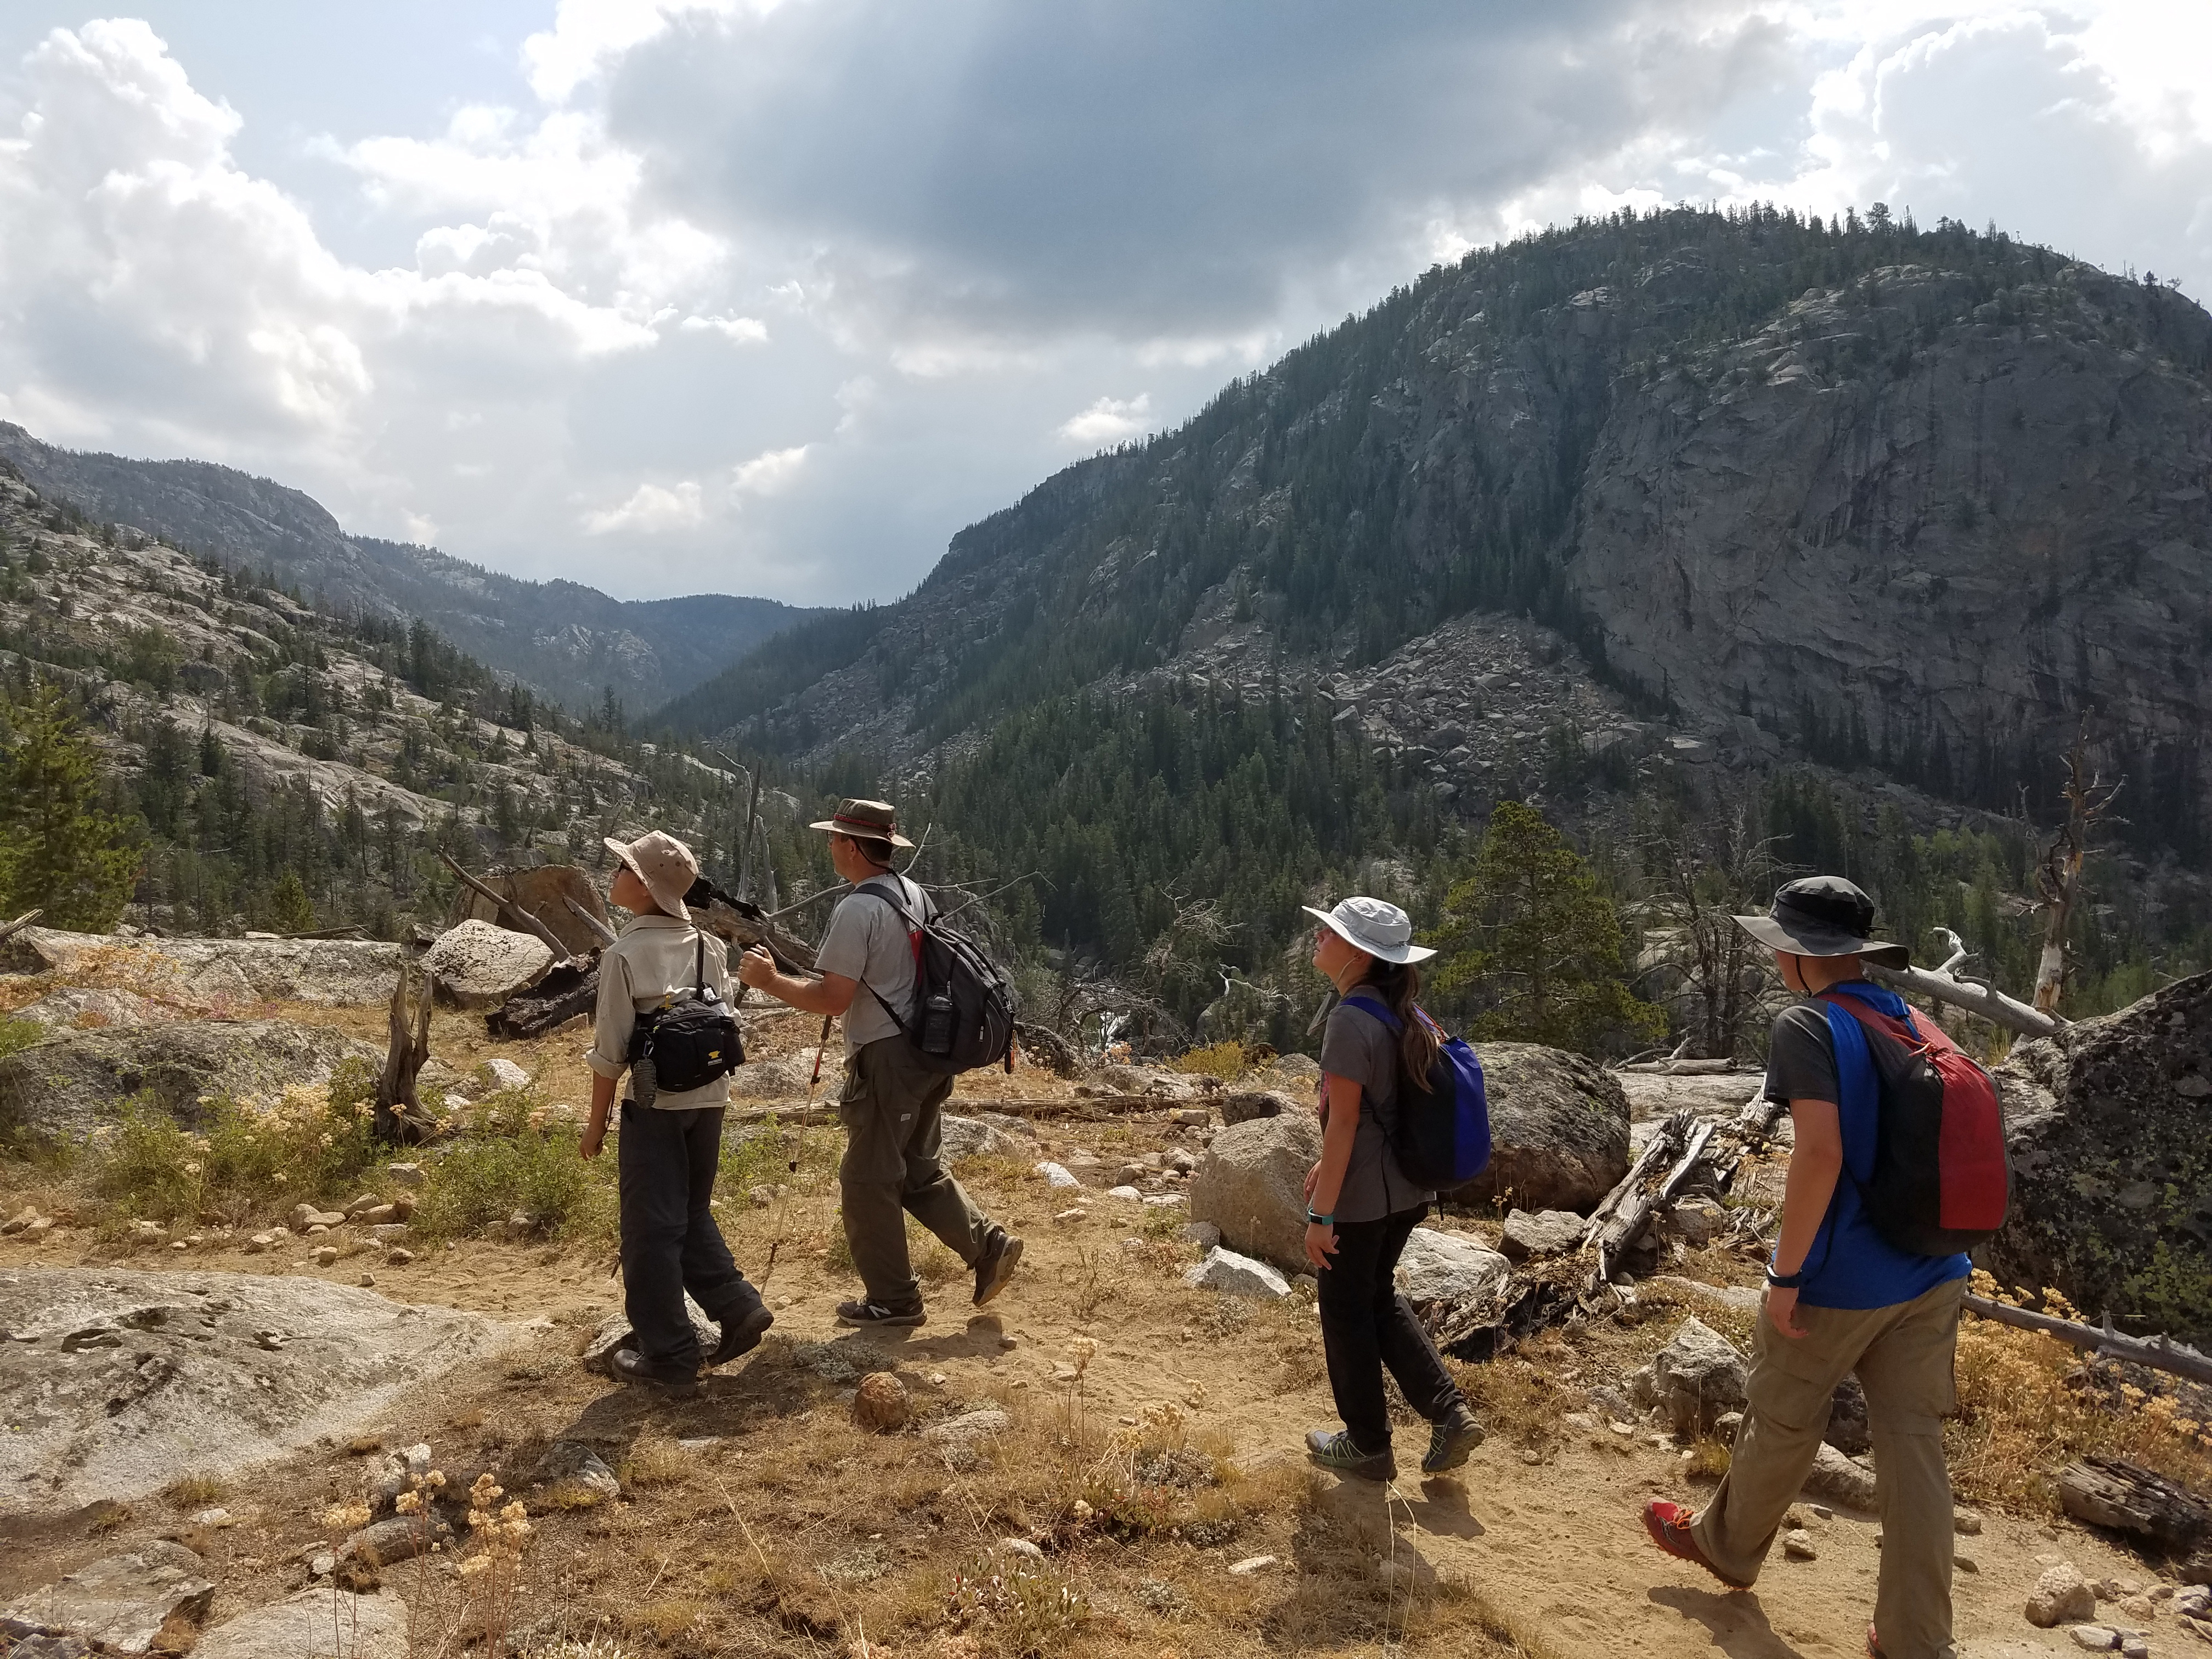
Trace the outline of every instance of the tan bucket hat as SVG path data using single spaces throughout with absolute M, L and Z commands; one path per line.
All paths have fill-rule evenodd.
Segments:
M 809 826 L 817 830 L 856 837 L 887 841 L 894 848 L 908 849 L 915 845 L 895 830 L 895 810 L 890 804 L 875 800 L 847 799 L 830 819 L 815 822 Z
M 643 883 L 661 910 L 679 919 L 689 919 L 684 897 L 699 874 L 696 857 L 685 843 L 664 831 L 655 830 L 627 844 L 609 836 L 604 845 Z

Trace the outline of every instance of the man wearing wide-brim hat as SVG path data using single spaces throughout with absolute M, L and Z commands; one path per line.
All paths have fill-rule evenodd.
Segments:
M 941 1152 L 942 1109 L 953 1079 L 922 1065 L 900 1025 L 913 1026 L 917 986 L 915 932 L 933 912 L 925 890 L 893 867 L 894 854 L 914 845 L 897 830 L 893 806 L 885 802 L 844 799 L 833 817 L 810 826 L 828 836 L 832 865 L 854 890 L 837 902 L 817 955 L 817 979 L 784 975 L 763 949 L 748 951 L 736 966 L 740 981 L 801 1010 L 843 1018 L 847 1068 L 838 1109 L 848 1141 L 839 1171 L 844 1230 L 864 1292 L 836 1310 L 839 1322 L 854 1327 L 921 1325 L 926 1317 L 918 1279 L 911 1269 L 904 1218 L 909 1213 L 975 1270 L 974 1304 L 987 1304 L 1002 1290 L 1022 1255 L 1022 1241 L 988 1218 L 944 1166 Z
M 1840 876 L 1813 876 L 1783 885 L 1765 915 L 1735 919 L 1771 951 L 1784 983 L 1801 998 L 1774 1021 L 1764 1094 L 1790 1109 L 1794 1131 L 1783 1216 L 1747 1376 L 1748 1404 L 1722 1486 L 1701 1510 L 1657 1499 L 1645 1505 L 1645 1526 L 1662 1550 L 1700 1565 L 1733 1588 L 1748 1587 L 1816 1458 L 1829 1419 L 1832 1393 L 1854 1370 L 1866 1394 L 1884 1536 L 1869 1653 L 1887 1659 L 1952 1659 L 1953 1508 L 1941 1423 L 1954 1409 L 1953 1363 L 1968 1257 L 1911 1255 L 1876 1231 L 1861 1195 L 1872 1175 L 1878 1133 L 1879 1085 L 1858 1018 L 1822 995 L 1849 997 L 1896 1021 L 1910 1015 L 1903 999 L 1863 979 L 1863 965 L 1907 966 L 1906 948 L 1872 938 L 1875 904 L 1859 887 Z

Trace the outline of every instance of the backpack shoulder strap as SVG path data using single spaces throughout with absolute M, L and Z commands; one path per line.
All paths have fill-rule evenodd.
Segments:
M 910 928 L 919 928 L 927 925 L 926 919 L 917 919 L 905 902 L 905 879 L 893 872 L 884 876 L 870 878 L 855 886 L 854 893 L 867 893 L 880 898 L 890 906 Z M 927 896 L 917 885 L 915 890 L 922 898 L 925 915 L 929 908 Z
M 1825 990 L 1814 999 L 1850 1013 L 1863 1025 L 1905 1044 L 1909 1048 L 1948 1050 L 1954 1046 L 1932 1021 L 1925 1025 L 1912 1018 L 1909 1006 L 1906 1018 L 1901 1021 L 1881 1012 L 1852 996 Z
M 1395 1034 L 1402 1029 L 1402 1021 L 1380 999 L 1367 992 L 1361 987 L 1344 995 L 1341 1000 L 1344 1006 L 1357 1006 L 1377 1019 Z

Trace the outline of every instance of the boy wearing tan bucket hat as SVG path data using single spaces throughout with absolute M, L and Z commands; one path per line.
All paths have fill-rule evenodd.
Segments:
M 986 1304 L 1003 1289 L 1021 1257 L 1023 1241 L 986 1217 L 942 1163 L 942 1112 L 953 1078 L 921 1065 L 898 1021 L 910 1017 L 916 994 L 915 951 L 905 916 L 927 921 L 934 908 L 924 890 L 892 868 L 895 852 L 913 847 L 897 830 L 892 805 L 880 801 L 847 799 L 832 817 L 811 825 L 829 836 L 832 865 L 854 890 L 837 902 L 817 956 L 817 979 L 787 976 L 757 947 L 739 958 L 740 981 L 802 1011 L 843 1017 L 847 1073 L 837 1110 L 848 1139 L 839 1172 L 844 1228 L 864 1294 L 836 1307 L 838 1322 L 849 1326 L 919 1326 L 927 1318 L 908 1254 L 904 1217 L 909 1213 L 975 1270 L 974 1304 Z
M 623 1380 L 688 1392 L 702 1366 L 724 1364 L 756 1347 L 774 1319 L 726 1249 L 711 1210 L 728 1088 L 726 1075 L 687 1091 L 641 1090 L 634 1075 L 622 1103 L 618 1158 L 621 1253 L 627 1315 L 634 1338 L 610 1358 L 614 1374 Z M 586 1057 L 593 1074 L 592 1105 L 580 1150 L 586 1159 L 599 1156 L 618 1085 L 632 1070 L 631 1038 L 640 1019 L 702 990 L 727 1004 L 728 983 L 724 942 L 692 926 L 684 896 L 698 873 L 696 860 L 684 842 L 654 830 L 628 843 L 608 838 L 605 846 L 620 861 L 609 896 L 632 918 L 601 954 L 592 1047 Z M 684 1304 L 686 1291 L 720 1328 L 716 1346 L 703 1354 Z
M 1893 1021 L 1910 1018 L 1902 998 L 1863 980 L 1863 964 L 1908 965 L 1905 947 L 1871 939 L 1874 902 L 1845 878 L 1817 875 L 1783 885 L 1765 916 L 1736 916 L 1738 925 L 1771 950 L 1785 986 L 1802 998 L 1774 1021 L 1764 1094 L 1789 1108 L 1795 1128 L 1782 1218 L 1747 1375 L 1748 1405 L 1722 1485 L 1701 1510 L 1655 1498 L 1644 1509 L 1645 1527 L 1662 1551 L 1699 1565 L 1734 1589 L 1749 1588 L 1820 1450 L 1837 1384 L 1855 1371 L 1865 1391 L 1883 1534 L 1875 1617 L 1866 1649 L 1876 1659 L 1952 1659 L 1953 1507 L 1941 1423 L 1954 1409 L 1954 1360 L 1968 1257 L 1911 1254 L 1881 1236 L 1865 1202 L 1878 1140 L 1879 1085 L 1856 1016 L 1818 998 L 1837 993 Z

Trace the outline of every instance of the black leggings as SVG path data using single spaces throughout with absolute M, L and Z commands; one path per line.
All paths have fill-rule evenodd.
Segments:
M 713 1218 L 710 1204 L 718 1166 L 724 1110 L 720 1107 L 672 1110 L 640 1107 L 624 1101 L 617 1151 L 621 1246 L 627 1312 L 640 1353 L 651 1363 L 679 1370 L 695 1369 L 702 1358 L 684 1299 L 687 1290 L 709 1318 L 726 1325 L 763 1305 L 759 1293 L 738 1269 Z
M 1388 1449 L 1391 1437 L 1382 1374 L 1386 1365 L 1413 1411 L 1432 1422 L 1442 1422 L 1463 1399 L 1411 1306 L 1395 1285 L 1395 1268 L 1412 1230 L 1427 1214 L 1426 1204 L 1375 1221 L 1337 1224 L 1332 1266 L 1319 1275 L 1318 1306 L 1328 1369 L 1336 1406 L 1358 1449 L 1367 1455 Z

